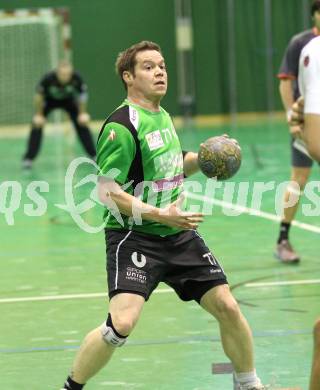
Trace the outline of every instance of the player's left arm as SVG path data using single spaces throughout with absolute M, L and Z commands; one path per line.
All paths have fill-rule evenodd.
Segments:
M 80 115 L 82 113 L 87 113 L 87 101 L 81 100 L 79 99 L 78 103 L 79 111 Z
M 80 93 L 78 97 L 78 101 L 79 113 L 87 113 L 87 107 L 88 97 L 87 88 Z
M 78 106 L 79 110 L 79 114 L 87 114 L 88 91 L 87 85 L 86 84 L 82 78 L 78 73 L 75 73 L 74 77 L 76 78 L 78 94 L 77 101 Z

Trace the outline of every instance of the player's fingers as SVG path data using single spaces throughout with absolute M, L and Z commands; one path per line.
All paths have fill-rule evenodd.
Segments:
M 298 103 L 300 102 L 296 101 L 292 106 L 292 111 L 291 115 L 294 114 L 299 113 L 299 114 L 303 113 L 304 105 Z
M 300 132 L 294 132 L 296 133 L 292 133 L 292 136 L 296 139 L 302 139 L 302 133 Z
M 296 112 L 292 112 L 291 116 L 290 121 L 298 121 L 303 119 L 303 117 L 302 113 Z
M 198 224 L 196 223 L 186 223 L 182 224 L 178 227 L 180 227 L 187 230 L 193 229 L 197 229 L 198 228 Z
M 204 220 L 204 217 L 202 216 L 190 216 L 192 217 L 187 217 L 187 220 L 190 221 L 196 222 L 200 221 L 199 222 Z
M 209 150 L 208 146 L 203 143 L 202 144 L 201 142 L 200 147 L 205 149 L 208 150 Z
M 294 125 L 295 126 L 290 126 L 290 132 L 293 133 L 300 132 L 301 130 L 300 126 Z
M 198 224 L 196 223 L 193 223 L 189 224 L 188 230 L 189 229 L 197 229 L 198 228 Z
M 45 118 L 41 115 L 37 114 L 33 117 L 33 121 L 34 125 L 39 126 L 43 126 L 44 122 L 45 122 Z
M 303 111 L 301 111 L 295 110 L 297 111 L 292 111 L 292 113 L 290 119 L 293 120 L 291 119 L 296 120 L 303 120 L 304 116 L 304 115 Z
M 183 211 L 182 216 L 187 218 L 192 217 L 203 217 L 204 215 L 205 214 L 201 213 L 187 212 L 184 212 Z
M 297 113 L 292 116 L 290 121 L 289 124 L 294 123 L 304 123 L 304 118 L 303 114 L 302 114 Z
M 195 223 L 200 223 L 204 221 L 205 220 L 201 217 L 187 217 L 188 222 Z
M 299 126 L 304 123 L 304 119 L 302 114 L 294 113 L 293 113 L 289 122 L 289 124 L 291 127 L 295 126 Z
M 298 106 L 302 108 L 304 107 L 304 97 L 300 96 L 297 101 Z
M 229 139 L 233 142 L 241 149 L 241 148 L 237 140 L 233 138 Z

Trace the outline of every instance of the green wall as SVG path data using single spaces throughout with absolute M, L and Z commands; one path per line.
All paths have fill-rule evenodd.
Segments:
M 12 0 L 0 3 L 0 9 L 10 9 L 32 7 L 68 7 L 71 15 L 73 58 L 76 67 L 83 75 L 89 86 L 90 98 L 89 109 L 94 119 L 102 119 L 121 101 L 125 93 L 114 71 L 114 62 L 119 51 L 134 43 L 143 39 L 154 40 L 160 44 L 166 57 L 169 75 L 169 92 L 162 105 L 174 114 L 180 113 L 177 101 L 174 0 L 89 0 Z M 281 109 L 276 76 L 283 52 L 291 35 L 303 29 L 302 14 L 303 0 L 271 0 L 271 12 L 273 47 L 271 52 L 267 52 L 264 18 L 264 0 L 235 0 L 236 77 L 237 103 L 238 111 L 264 111 L 268 109 L 267 94 L 267 55 L 271 55 L 273 83 L 269 88 L 273 91 L 274 109 Z M 196 88 L 196 114 L 209 114 L 229 112 L 228 35 L 227 0 L 193 0 L 194 43 L 194 57 Z
M 235 8 L 235 38 L 236 48 L 235 52 L 236 66 L 236 90 L 238 111 L 244 112 L 259 111 L 266 111 L 268 107 L 267 98 L 267 69 L 268 65 L 267 56 L 271 55 L 272 67 L 272 77 L 273 83 L 270 87 L 273 91 L 274 109 L 281 109 L 278 88 L 278 81 L 276 77 L 281 61 L 283 53 L 292 35 L 303 29 L 302 9 L 303 5 L 303 0 L 271 0 L 272 50 L 267 51 L 267 45 L 265 29 L 265 20 L 264 0 L 234 0 Z M 196 77 L 197 81 L 197 105 L 199 113 L 209 114 L 229 111 L 229 78 L 228 67 L 230 57 L 228 51 L 228 17 L 227 0 L 200 0 L 194 2 L 193 12 L 194 20 Z

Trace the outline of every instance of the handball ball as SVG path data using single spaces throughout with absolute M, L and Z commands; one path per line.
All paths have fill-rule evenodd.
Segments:
M 201 170 L 207 177 L 212 178 L 216 177 L 219 180 L 225 180 L 234 176 L 239 169 L 241 164 L 241 148 L 236 140 L 224 135 L 225 136 L 218 136 L 210 138 L 200 145 L 200 148 L 198 154 L 198 163 Z

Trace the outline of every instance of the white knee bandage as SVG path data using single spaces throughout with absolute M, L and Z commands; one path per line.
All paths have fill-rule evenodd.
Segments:
M 101 332 L 103 339 L 106 343 L 111 345 L 115 347 L 120 347 L 124 345 L 127 339 L 127 337 L 120 336 L 113 327 L 111 323 L 111 325 L 107 325 L 105 321 L 101 326 Z

